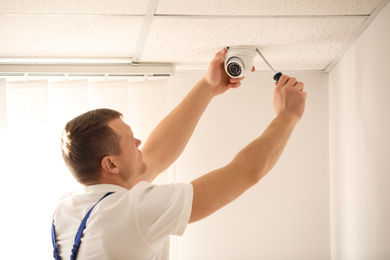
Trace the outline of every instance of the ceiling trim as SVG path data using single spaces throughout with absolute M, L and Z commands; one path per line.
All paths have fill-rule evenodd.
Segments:
M 27 17 L 109 17 L 113 18 L 118 17 L 116 18 L 136 17 L 143 17 L 146 15 L 142 14 L 72 14 L 50 13 L 46 14 L 42 13 L 0 13 L 0 17 L 2 16 L 6 16 Z
M 143 53 L 148 34 L 157 8 L 158 2 L 158 0 L 150 0 L 149 5 L 147 9 L 144 17 L 142 26 L 137 39 L 138 39 L 133 53 L 132 62 L 134 63 L 139 62 L 140 59 Z
M 371 23 L 382 10 L 390 1 L 390 0 L 382 0 L 379 4 L 374 10 L 371 14 L 364 22 L 351 38 L 348 42 L 341 50 L 338 54 L 333 60 L 325 69 L 324 71 L 328 73 L 332 70 L 346 53 L 352 46 Z
M 295 19 L 297 18 L 301 19 L 308 18 L 306 19 L 321 18 L 348 18 L 367 17 L 371 14 L 358 14 L 350 15 L 346 14 L 340 15 L 186 15 L 164 14 L 156 14 L 154 9 L 153 13 L 149 14 L 147 11 L 146 14 L 70 14 L 52 13 L 48 14 L 38 13 L 0 13 L 0 16 L 6 16 L 29 17 L 99 17 L 124 18 L 128 17 L 131 18 L 135 17 L 140 18 L 142 17 L 145 18 L 146 25 L 153 20 L 153 17 L 166 18 L 181 18 L 186 19 L 190 18 L 197 19 L 270 19 L 291 18 Z M 159 0 L 154 0 L 155 3 Z
M 355 18 L 368 17 L 371 15 L 369 14 L 347 15 L 182 15 L 162 14 L 156 14 L 153 16 L 161 18 L 178 18 L 189 19 L 187 18 L 194 19 L 278 19 L 282 18 L 303 19 L 330 18 Z

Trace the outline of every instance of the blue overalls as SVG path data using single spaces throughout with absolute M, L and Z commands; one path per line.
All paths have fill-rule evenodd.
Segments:
M 78 249 L 79 249 L 83 232 L 86 226 L 86 223 L 92 211 L 97 204 L 102 200 L 108 196 L 114 193 L 115 192 L 108 192 L 91 208 L 85 216 L 80 225 L 75 237 L 74 243 L 71 256 L 70 258 L 71 260 L 75 260 L 77 256 Z M 51 232 L 52 238 L 53 248 L 54 248 L 53 252 L 53 256 L 55 260 L 60 260 L 59 252 L 58 247 L 56 241 L 55 232 L 54 221 L 53 219 Z

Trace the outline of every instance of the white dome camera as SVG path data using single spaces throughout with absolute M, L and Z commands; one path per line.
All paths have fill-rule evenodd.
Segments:
M 228 75 L 233 78 L 244 77 L 247 73 L 251 72 L 253 65 L 253 60 L 256 54 L 256 48 L 249 46 L 231 46 L 227 48 L 227 52 L 225 56 L 224 62 L 225 66 L 225 70 Z

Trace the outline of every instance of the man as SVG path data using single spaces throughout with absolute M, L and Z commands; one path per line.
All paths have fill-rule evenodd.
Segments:
M 79 259 L 167 259 L 167 255 L 164 251 L 163 242 L 170 234 L 182 235 L 187 224 L 203 219 L 235 199 L 256 183 L 269 172 L 279 158 L 294 128 L 304 113 L 306 94 L 303 90 L 304 84 L 284 74 L 275 87 L 273 104 L 276 116 L 263 134 L 238 153 L 234 159 L 227 165 L 204 175 L 189 184 L 150 185 L 156 176 L 168 168 L 181 154 L 190 138 L 199 120 L 212 98 L 230 89 L 239 87 L 243 78 L 235 79 L 228 77 L 224 70 L 223 59 L 226 53 L 225 49 L 215 55 L 206 74 L 175 109 L 163 119 L 150 135 L 140 151 L 141 141 L 135 138 L 130 127 L 123 121 L 119 112 L 106 109 L 100 109 L 88 112 L 68 122 L 62 135 L 62 151 L 65 162 L 77 181 L 86 186 L 82 191 L 69 195 L 61 201 L 54 214 L 53 227 L 53 244 L 56 248 L 55 255 L 60 255 L 62 259 L 68 259 L 71 254 Z M 75 241 L 76 247 L 72 250 Z M 80 223 L 86 224 L 84 228 Z

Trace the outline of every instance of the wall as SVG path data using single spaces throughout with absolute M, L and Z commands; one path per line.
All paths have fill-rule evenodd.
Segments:
M 388 4 L 349 50 L 329 75 L 330 97 L 330 164 L 331 190 L 331 248 L 333 260 L 373 260 L 390 259 L 390 188 L 390 173 L 388 168 L 390 140 L 390 119 L 389 98 L 390 94 L 389 69 L 390 52 L 389 48 L 390 36 L 390 5 Z
M 305 88 L 308 93 L 307 108 L 304 117 L 296 129 L 284 153 L 275 168 L 257 185 L 232 203 L 206 219 L 189 225 L 183 237 L 178 238 L 176 242 L 175 259 L 187 260 L 272 259 L 311 259 L 330 259 L 329 181 L 328 120 L 328 74 L 320 72 L 290 72 L 305 83 Z M 175 165 L 176 181 L 181 182 L 189 182 L 201 175 L 228 163 L 239 150 L 263 132 L 274 116 L 272 104 L 273 87 L 272 74 L 263 72 L 256 72 L 246 77 L 243 87 L 232 90 L 213 100 L 200 122 L 187 148 Z M 202 77 L 203 73 L 183 73 L 175 74 L 174 80 L 175 96 L 176 103 L 181 100 L 194 84 Z

